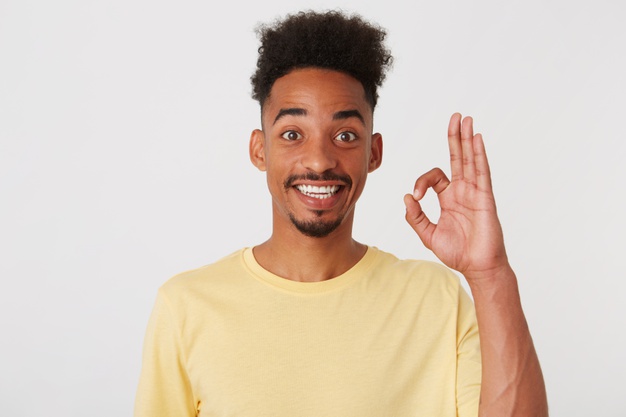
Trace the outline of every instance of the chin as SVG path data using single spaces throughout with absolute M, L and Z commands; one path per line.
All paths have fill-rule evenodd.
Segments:
M 289 216 L 292 223 L 297 229 L 299 231 L 306 236 L 310 237 L 321 238 L 326 237 L 338 228 L 343 221 L 343 217 L 338 218 L 334 221 L 330 221 L 319 219 L 302 221 L 297 219 L 292 215 Z

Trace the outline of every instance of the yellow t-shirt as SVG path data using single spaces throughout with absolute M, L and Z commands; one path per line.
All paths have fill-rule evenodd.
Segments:
M 455 275 L 443 266 L 427 261 L 402 261 L 371 246 L 363 258 L 346 273 L 327 281 L 311 283 L 295 282 L 274 275 L 257 264 L 250 248 L 241 250 L 213 264 L 177 275 L 160 288 L 149 324 L 144 345 L 143 366 L 135 406 L 135 417 L 332 417 L 477 416 L 481 376 L 480 353 L 474 307 Z

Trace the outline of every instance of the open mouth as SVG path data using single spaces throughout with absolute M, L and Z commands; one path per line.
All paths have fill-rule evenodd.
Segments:
M 337 193 L 341 187 L 340 185 L 317 186 L 300 184 L 294 187 L 303 194 L 309 197 L 320 199 L 326 199 L 331 197 Z

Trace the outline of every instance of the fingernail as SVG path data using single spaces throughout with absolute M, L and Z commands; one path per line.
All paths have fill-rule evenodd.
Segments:
M 417 200 L 419 199 L 420 194 L 418 189 L 415 189 L 413 193 L 413 198 Z

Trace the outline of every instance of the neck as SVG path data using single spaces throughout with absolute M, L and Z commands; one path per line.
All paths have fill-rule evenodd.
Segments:
M 341 275 L 357 263 L 364 255 L 367 249 L 365 245 L 357 242 L 352 238 L 352 219 L 345 219 L 344 224 L 325 237 L 319 238 L 306 236 L 292 226 L 286 229 L 274 227 L 272 235 L 266 242 L 253 248 L 253 252 L 256 259 L 262 267 L 278 276 L 295 281 L 312 282 L 327 280 Z

